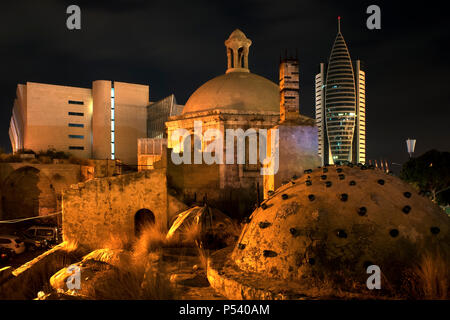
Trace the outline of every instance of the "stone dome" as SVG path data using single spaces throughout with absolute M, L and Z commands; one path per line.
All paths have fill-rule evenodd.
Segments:
M 257 273 L 269 279 L 298 280 L 302 283 L 334 276 L 344 279 L 350 274 L 365 282 L 367 278 L 366 269 L 368 265 L 378 265 L 387 279 L 398 279 L 400 272 L 418 260 L 420 255 L 442 245 L 445 251 L 450 242 L 450 219 L 439 207 L 426 198 L 420 195 L 408 184 L 394 176 L 388 175 L 379 170 L 350 165 L 324 167 L 313 171 L 307 170 L 302 178 L 294 180 L 276 190 L 250 217 L 250 221 L 244 228 L 236 246 L 231 255 L 236 267 L 244 272 Z
M 229 72 L 210 80 L 198 88 L 189 98 L 183 110 L 183 114 L 216 109 L 225 110 L 223 109 L 245 111 L 260 111 L 279 112 L 279 89 L 277 85 L 271 81 L 263 77 L 249 72 Z
M 198 88 L 190 97 L 186 103 L 182 114 L 218 109 L 223 110 L 231 110 L 261 112 L 274 112 L 279 113 L 280 96 L 279 91 L 279 87 L 271 81 L 258 75 L 250 73 L 248 66 L 248 62 L 249 48 L 253 42 L 240 30 L 236 28 L 225 42 L 227 57 L 227 69 L 225 74 L 216 77 L 210 80 Z

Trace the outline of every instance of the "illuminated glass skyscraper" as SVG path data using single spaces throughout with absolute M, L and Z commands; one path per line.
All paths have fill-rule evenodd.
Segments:
M 320 63 L 320 71 L 315 77 L 316 95 L 316 123 L 319 129 L 319 154 L 322 159 L 322 164 L 341 163 L 345 161 L 356 163 L 365 163 L 366 157 L 365 96 L 365 73 L 362 69 L 361 60 L 352 61 L 347 46 L 340 30 L 340 17 L 338 23 L 338 33 L 334 43 L 328 63 Z

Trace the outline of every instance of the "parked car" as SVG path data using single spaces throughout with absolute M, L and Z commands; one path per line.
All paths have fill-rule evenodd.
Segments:
M 0 235 L 0 247 L 8 248 L 12 250 L 13 250 L 14 254 L 20 254 L 24 252 L 26 248 L 24 242 L 20 238 L 20 237 L 12 235 Z
M 48 247 L 49 245 L 48 241 L 44 239 L 39 239 L 29 236 L 27 233 L 23 232 L 19 232 L 15 234 L 25 243 L 25 245 L 27 250 L 31 250 L 33 251 L 37 249 L 44 249 Z
M 58 228 L 54 226 L 40 226 L 36 225 L 36 226 L 29 227 L 24 233 L 25 236 L 32 239 L 41 240 L 45 240 L 50 244 L 54 244 L 59 242 L 59 235 Z
M 8 262 L 10 260 L 14 253 L 11 249 L 4 247 L 0 247 L 0 263 Z

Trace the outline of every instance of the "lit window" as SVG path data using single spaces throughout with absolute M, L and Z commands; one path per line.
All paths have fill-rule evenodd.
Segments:
M 115 113 L 115 92 L 114 88 L 111 88 L 111 159 L 114 160 L 115 158 Z

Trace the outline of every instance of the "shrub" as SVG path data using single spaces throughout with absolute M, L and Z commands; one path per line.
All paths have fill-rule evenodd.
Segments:
M 37 153 L 38 157 L 47 157 L 53 160 L 54 159 L 67 159 L 69 158 L 69 154 L 65 152 L 61 151 L 57 151 L 56 149 L 51 148 L 45 151 L 42 150 Z
M 19 154 L 0 154 L 0 162 L 7 162 L 5 163 L 12 162 L 22 162 L 23 160 L 20 156 Z
M 21 149 L 16 152 L 18 154 L 36 154 L 33 150 L 29 149 Z

